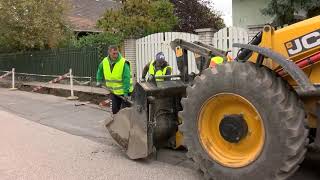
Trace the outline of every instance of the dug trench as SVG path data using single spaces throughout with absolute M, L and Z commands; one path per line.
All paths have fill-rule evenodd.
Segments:
M 107 91 L 105 95 L 94 93 L 92 91 L 92 93 L 77 91 L 75 90 L 73 94 L 79 98 L 77 100 L 81 102 L 90 102 L 90 103 L 98 105 L 102 102 L 109 99 L 109 93 L 108 95 Z M 44 94 L 48 94 L 61 97 L 66 97 L 66 98 L 70 96 L 70 90 L 55 88 L 51 88 L 43 87 L 39 90 L 35 92 L 37 93 Z M 33 90 L 36 86 L 26 85 L 22 83 L 16 83 L 15 87 L 19 90 L 28 92 L 32 92 Z M 11 86 L 10 82 L 3 81 L 1 82 L 0 83 L 0 87 L 6 88 L 10 88 Z

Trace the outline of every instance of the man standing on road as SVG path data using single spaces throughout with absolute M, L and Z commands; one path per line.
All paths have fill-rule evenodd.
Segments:
M 132 79 L 131 73 L 130 64 L 120 53 L 117 46 L 113 45 L 108 48 L 108 55 L 99 65 L 96 77 L 97 81 L 97 86 L 101 86 L 101 83 L 104 77 L 106 83 L 106 87 L 110 90 L 111 94 L 112 106 L 112 111 L 114 115 L 122 108 L 128 106 L 124 99 L 128 99 L 131 94 L 133 90 Z
M 163 52 L 160 52 L 156 54 L 156 58 L 155 61 L 152 61 L 150 62 L 144 67 L 142 75 L 142 79 L 146 79 L 145 78 L 148 72 L 149 74 L 149 76 L 156 76 L 171 75 L 172 69 L 172 68 L 165 59 Z M 167 78 L 163 79 L 156 79 L 156 81 L 159 81 L 170 80 L 170 78 Z

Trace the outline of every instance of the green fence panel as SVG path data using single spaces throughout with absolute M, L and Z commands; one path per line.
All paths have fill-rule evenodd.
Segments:
M 107 55 L 106 47 L 98 47 L 96 48 L 83 48 L 79 49 L 73 48 L 48 50 L 27 52 L 21 53 L 16 53 L 0 54 L 0 70 L 11 70 L 11 68 L 16 68 L 16 72 L 38 74 L 57 75 L 61 75 L 67 73 L 71 67 L 75 76 L 82 76 L 91 77 L 95 79 L 96 70 L 103 57 Z

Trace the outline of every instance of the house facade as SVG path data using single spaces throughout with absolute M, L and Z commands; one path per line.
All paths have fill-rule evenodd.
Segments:
M 253 38 L 263 27 L 265 24 L 273 22 L 272 21 L 272 17 L 263 15 L 261 12 L 262 9 L 266 7 L 270 0 L 232 0 L 232 12 L 233 26 L 236 27 L 240 27 L 248 30 L 248 32 L 249 40 Z
M 262 26 L 267 23 L 271 22 L 272 18 L 268 16 L 264 16 L 261 12 L 261 9 L 265 8 L 270 0 L 232 0 L 233 26 L 245 28 L 247 28 L 251 26 Z

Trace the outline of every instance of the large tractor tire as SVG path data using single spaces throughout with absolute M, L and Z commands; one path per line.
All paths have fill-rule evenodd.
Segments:
M 296 94 L 290 89 L 286 82 L 265 67 L 258 67 L 252 63 L 243 63 L 233 62 L 218 66 L 216 69 L 208 69 L 204 71 L 202 75 L 196 78 L 193 85 L 187 88 L 187 97 L 182 100 L 183 110 L 179 114 L 183 121 L 181 128 L 185 138 L 185 143 L 188 149 L 187 156 L 191 158 L 203 173 L 206 179 L 221 180 L 282 180 L 287 179 L 298 169 L 299 165 L 304 159 L 306 151 L 306 145 L 308 142 L 308 131 L 305 126 L 305 114 L 303 106 Z

